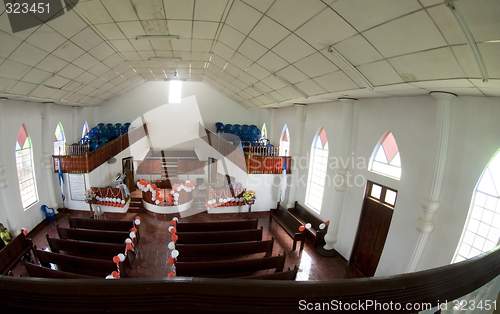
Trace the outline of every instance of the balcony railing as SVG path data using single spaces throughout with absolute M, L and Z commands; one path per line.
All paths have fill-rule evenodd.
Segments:
M 146 124 L 145 124 L 117 138 L 89 153 L 85 148 L 88 145 L 73 145 L 76 147 L 72 150 L 66 152 L 72 155 L 57 156 L 53 156 L 54 171 L 57 172 L 60 165 L 63 173 L 89 173 L 104 163 L 112 157 L 116 155 L 148 134 Z M 59 156 L 61 161 L 59 166 Z
M 447 300 L 454 300 L 472 292 L 493 280 L 500 274 L 500 249 L 498 247 L 488 253 L 459 263 L 413 273 L 386 277 L 320 281 L 278 281 L 231 279 L 218 279 L 183 277 L 161 278 L 129 278 L 113 280 L 78 279 L 74 280 L 0 276 L 0 303 L 4 312 L 69 313 L 73 312 L 88 313 L 118 312 L 123 313 L 152 312 L 166 312 L 185 310 L 190 313 L 302 313 L 301 306 L 322 306 L 334 304 L 355 305 L 379 304 L 378 310 L 371 306 L 366 313 L 415 313 L 426 308 L 415 309 L 415 305 L 435 306 Z M 341 313 L 347 311 L 335 311 Z
M 199 132 L 199 136 L 208 144 L 233 163 L 241 169 L 247 172 L 246 166 L 245 155 L 242 149 L 225 140 L 223 138 L 200 124 Z

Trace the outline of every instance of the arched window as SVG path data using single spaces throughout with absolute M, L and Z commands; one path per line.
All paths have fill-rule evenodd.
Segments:
M 27 132 L 24 123 L 20 128 L 15 145 L 16 162 L 19 185 L 23 209 L 26 209 L 30 206 L 36 203 L 38 199 L 34 170 L 32 154 L 31 140 Z
M 266 124 L 264 123 L 262 128 L 261 135 L 262 139 L 266 139 L 268 138 Z
M 401 176 L 401 163 L 400 156 L 397 144 L 395 139 L 392 133 L 388 132 L 386 136 L 382 138 L 381 142 L 377 145 L 372 155 L 371 164 L 369 170 L 374 172 L 394 178 L 399 180 Z
M 469 212 L 459 244 L 453 260 L 453 262 L 459 262 L 463 260 L 471 258 L 492 249 L 498 244 L 500 237 L 500 205 L 497 205 L 500 197 L 500 153 L 497 153 L 483 172 L 474 192 Z
M 308 206 L 320 214 L 322 204 L 328 161 L 328 140 L 324 128 L 320 128 L 316 136 L 314 137 L 311 148 L 311 156 L 305 202 L 307 206 Z
M 61 122 L 59 122 L 56 128 L 54 138 L 54 155 L 64 155 L 65 153 L 65 137 L 63 128 Z
M 290 138 L 288 126 L 285 123 L 285 125 L 282 132 L 280 140 L 279 153 L 280 156 L 290 156 Z
M 89 129 L 87 121 L 85 121 L 83 125 L 82 132 L 82 139 L 84 138 L 88 138 Z

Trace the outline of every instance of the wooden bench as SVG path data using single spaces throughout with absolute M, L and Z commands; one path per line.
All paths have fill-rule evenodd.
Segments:
M 0 251 L 0 274 L 5 275 L 10 274 L 11 270 L 20 262 L 22 257 L 29 253 L 33 248 L 33 244 L 31 239 L 26 237 L 23 233 L 21 233 L 16 237 Z
M 112 261 L 112 257 L 108 260 L 93 259 L 91 258 L 73 256 L 50 252 L 37 249 L 35 250 L 35 254 L 42 266 L 49 267 L 50 269 L 50 264 L 54 264 L 58 266 L 71 268 L 71 273 L 78 273 L 82 270 L 86 270 L 103 274 L 102 278 L 108 275 L 117 270 L 117 265 Z M 123 269 L 123 263 L 119 263 L 121 269 Z M 122 275 L 125 273 L 121 271 Z M 66 271 L 68 269 L 63 269 Z
M 181 260 L 186 257 L 202 257 L 225 256 L 231 256 L 253 254 L 265 252 L 267 257 L 271 257 L 274 243 L 274 237 L 270 240 L 266 241 L 252 241 L 246 242 L 226 243 L 204 244 L 176 244 L 176 248 L 179 252 L 178 260 Z
M 245 273 L 269 269 L 275 269 L 276 272 L 281 272 L 283 271 L 286 258 L 286 252 L 283 253 L 285 254 L 276 256 L 242 260 L 207 262 L 176 262 L 175 264 L 177 276 L 215 276 L 223 274 L 230 274 Z
M 257 229 L 258 223 L 258 218 L 250 220 L 219 221 L 215 222 L 178 222 L 176 225 L 176 232 L 200 232 L 221 231 L 240 230 Z
M 102 220 L 82 218 L 73 217 L 69 217 L 69 224 L 70 228 L 89 229 L 95 230 L 116 231 L 130 231 L 134 226 L 132 221 L 114 220 Z M 137 231 L 136 236 L 138 242 L 140 237 L 139 232 L 139 226 L 136 227 Z
M 199 232 L 177 232 L 178 237 L 177 244 L 192 244 L 215 243 L 231 243 L 236 242 L 257 241 L 261 241 L 263 233 L 263 228 L 262 225 L 260 229 L 239 230 L 233 231 L 221 231 Z
M 57 227 L 58 234 L 60 239 L 67 239 L 89 241 L 93 242 L 110 243 L 123 243 L 129 236 L 129 231 L 113 231 L 101 230 L 79 229 L 65 228 Z
M 23 264 L 27 271 L 30 277 L 52 278 L 61 279 L 100 279 L 100 277 L 96 277 L 67 272 L 44 267 L 27 262 L 24 262 Z
M 308 210 L 302 206 L 296 201 L 293 208 L 288 208 L 288 210 L 300 223 L 304 225 L 308 223 L 311 223 L 311 228 L 306 228 L 307 233 L 311 235 L 314 239 L 314 247 L 317 247 L 318 243 L 320 245 L 324 244 L 324 237 L 328 229 L 327 225 L 323 230 L 318 227 L 326 222 L 317 217 Z
M 296 265 L 292 271 L 289 267 L 287 271 L 271 273 L 272 274 L 257 275 L 244 277 L 240 277 L 237 279 L 244 279 L 265 280 L 295 280 L 298 271 L 298 267 Z
M 269 223 L 272 223 L 273 218 L 293 240 L 292 252 L 296 249 L 297 240 L 301 242 L 300 250 L 303 250 L 305 240 L 305 236 L 304 232 L 299 231 L 299 227 L 303 224 L 296 219 L 293 215 L 280 205 L 279 201 L 276 208 L 270 209 Z
M 92 258 L 97 257 L 104 258 L 113 257 L 120 253 L 125 253 L 125 244 L 103 243 L 75 240 L 66 239 L 50 238 L 46 233 L 46 238 L 51 252 L 58 253 L 62 251 L 73 253 L 83 254 L 92 256 Z M 130 252 L 127 255 L 128 259 L 128 263 L 133 269 L 135 260 L 135 254 Z

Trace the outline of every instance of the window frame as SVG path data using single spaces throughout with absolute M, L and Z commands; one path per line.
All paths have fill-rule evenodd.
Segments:
M 54 135 L 55 139 L 57 136 L 58 127 L 60 129 L 62 136 L 62 140 L 54 141 L 54 151 L 53 151 L 55 156 L 61 155 L 61 156 L 65 155 L 66 136 L 65 135 L 64 129 L 61 122 L 58 122 Z M 56 152 L 56 147 L 61 149 Z
M 394 209 L 397 201 L 398 195 L 398 191 L 394 189 L 384 185 L 368 180 L 367 181 L 365 192 L 365 197 L 380 203 L 390 208 Z M 386 199 L 387 191 L 391 191 L 397 194 L 394 200 L 394 204 L 393 204 L 386 202 Z M 381 187 L 381 190 L 379 198 L 372 196 L 372 193 L 374 185 Z
M 320 214 L 322 209 L 324 195 L 324 191 L 326 186 L 326 181 L 328 169 L 329 150 L 324 148 L 327 147 L 328 149 L 328 138 L 325 143 L 322 149 L 316 148 L 316 142 L 321 133 L 325 129 L 321 126 L 318 131 L 314 137 L 312 141 L 311 148 L 311 158 L 309 166 L 307 186 L 306 185 L 305 205 L 309 208 L 315 213 Z M 313 195 L 312 185 L 313 183 L 313 176 L 319 177 L 313 172 L 317 171 L 324 172 L 324 178 L 319 178 L 323 181 L 321 186 L 318 182 L 317 184 L 322 188 L 321 194 L 321 198 L 319 204 L 319 208 L 315 208 L 315 204 L 311 204 L 311 197 L 317 197 L 317 195 Z M 326 162 L 324 164 L 324 169 L 316 169 L 315 166 L 320 164 L 315 161 L 317 157 L 316 155 L 317 151 L 316 150 L 326 151 L 326 156 L 321 156 L 322 158 L 326 158 Z M 326 136 L 326 130 L 325 133 Z
M 17 174 L 19 191 L 22 205 L 24 210 L 26 210 L 30 208 L 39 202 L 39 198 L 37 189 L 33 152 L 31 137 L 30 138 L 29 134 L 26 129 L 25 124 L 22 124 L 16 139 L 15 151 L 16 169 Z M 26 137 L 22 148 L 18 141 L 19 135 L 23 128 Z M 21 169 L 18 166 L 21 164 L 27 164 L 23 157 L 26 157 L 26 154 L 22 155 L 20 154 L 25 152 L 28 151 L 29 161 L 29 167 L 25 167 L 25 166 Z M 29 175 L 27 179 L 22 178 L 20 175 L 20 170 L 26 170 L 29 169 Z M 34 201 L 28 204 L 24 204 L 31 198 L 25 198 L 25 196 L 32 193 L 34 194 Z M 28 187 L 23 187 L 24 183 L 31 181 L 33 182 L 27 185 L 32 187 L 30 189 L 26 194 L 26 188 Z M 24 148 L 26 141 L 30 142 L 29 143 L 29 147 Z M 21 149 L 16 149 L 18 145 Z
M 401 160 L 401 156 L 400 152 L 399 147 L 393 133 L 388 130 L 384 134 L 376 145 L 374 151 L 373 149 L 372 155 L 370 159 L 368 170 L 371 172 L 393 179 L 397 180 L 401 180 L 402 171 Z M 383 144 L 389 135 L 392 135 L 397 148 L 397 152 L 391 161 L 399 154 L 400 165 L 399 167 L 394 165 L 389 162 L 385 163 L 375 160 L 381 148 L 383 149 Z M 385 167 L 399 168 L 399 177 L 386 172 L 374 169 L 374 164 L 379 164 Z M 386 154 L 385 149 L 383 154 Z
M 282 131 L 280 136 L 279 147 L 279 155 L 282 156 L 291 156 L 290 149 L 290 132 L 288 127 L 287 124 L 285 124 Z M 285 141 L 283 140 L 283 136 L 286 131 L 287 133 L 287 141 Z M 285 146 L 283 143 L 287 142 L 286 148 L 288 148 L 285 151 Z

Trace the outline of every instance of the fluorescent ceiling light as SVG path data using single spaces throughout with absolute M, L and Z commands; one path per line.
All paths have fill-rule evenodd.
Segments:
M 46 81 L 55 75 L 55 73 L 52 73 L 50 74 L 45 78 L 36 86 L 26 95 L 28 97 L 44 84 Z
M 481 73 L 483 82 L 488 82 L 489 78 L 485 65 L 476 43 L 468 26 L 453 0 L 446 0 L 445 3 L 450 10 L 453 14 L 461 27 L 462 30 L 466 37 L 468 44 L 472 51 L 475 57 L 477 65 Z
M 272 96 L 268 93 L 264 91 L 253 85 L 251 85 L 251 87 L 271 100 L 276 103 L 279 103 L 279 101 L 277 100 Z
M 169 103 L 179 103 L 181 102 L 182 82 L 183 81 L 179 80 L 177 71 L 176 71 L 173 78 L 169 80 Z
M 306 100 L 309 96 L 307 94 L 292 83 L 280 75 L 276 73 L 274 73 L 274 76 L 278 78 L 286 84 L 288 85 L 304 96 L 304 97 Z
M 136 40 L 146 40 L 163 39 L 170 39 L 179 40 L 181 36 L 177 35 L 138 35 L 140 36 L 136 36 Z
M 175 61 L 179 61 L 183 60 L 179 57 L 149 57 L 148 59 L 149 61 L 154 60 L 167 60 Z
M 352 64 L 341 54 L 332 46 L 328 49 L 333 54 L 349 68 L 364 84 L 370 91 L 374 90 L 374 87 L 372 83 Z

